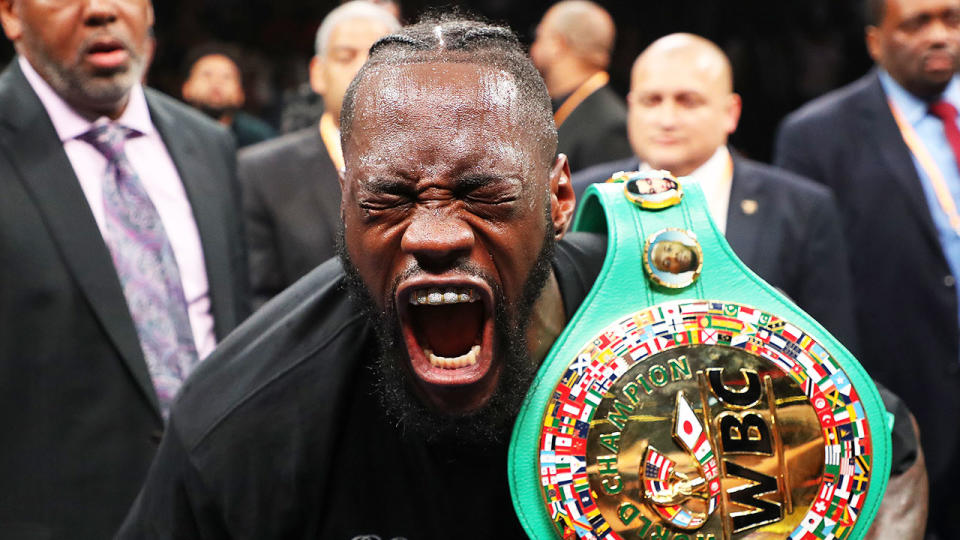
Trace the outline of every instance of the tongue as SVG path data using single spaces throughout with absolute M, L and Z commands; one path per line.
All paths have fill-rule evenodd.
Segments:
M 479 344 L 483 327 L 483 305 L 479 302 L 436 306 L 411 306 L 411 319 L 421 347 L 429 349 L 436 355 L 446 357 L 456 357 L 467 353 L 475 344 Z

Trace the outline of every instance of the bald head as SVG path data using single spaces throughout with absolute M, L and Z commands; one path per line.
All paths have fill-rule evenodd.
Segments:
M 670 70 L 677 70 L 690 72 L 706 83 L 716 86 L 718 91 L 733 92 L 732 70 L 729 60 L 723 51 L 711 41 L 697 35 L 685 33 L 676 33 L 661 38 L 655 41 L 639 55 L 634 64 L 631 78 L 635 82 L 638 70 L 653 71 L 659 73 Z
M 566 0 L 551 7 L 544 16 L 543 23 L 548 30 L 554 32 L 565 40 L 570 52 L 577 55 L 586 61 L 594 63 L 599 69 L 605 69 L 609 63 L 609 57 L 612 52 L 615 38 L 615 26 L 612 18 L 607 11 L 595 3 L 585 0 Z
M 609 65 L 616 34 L 614 22 L 609 13 L 597 4 L 586 0 L 565 0 L 554 5 L 547 11 L 536 30 L 536 38 L 529 52 L 534 63 L 544 76 L 549 90 L 554 94 L 552 86 L 561 85 L 571 79 L 573 87 L 596 71 L 605 70 Z
M 631 89 L 628 99 L 628 133 L 634 152 L 645 162 L 655 168 L 668 170 L 679 176 L 690 174 L 712 157 L 719 147 L 726 144 L 727 138 L 736 128 L 740 112 L 740 99 L 733 91 L 731 64 L 723 51 L 710 41 L 692 34 L 672 34 L 657 40 L 641 53 L 634 65 L 631 78 Z

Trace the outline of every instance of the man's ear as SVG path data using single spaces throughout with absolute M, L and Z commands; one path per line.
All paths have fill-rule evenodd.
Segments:
M 883 56 L 883 50 L 881 46 L 882 37 L 879 28 L 871 25 L 866 27 L 865 32 L 865 41 L 868 54 L 875 63 L 880 64 Z
M 566 155 L 560 153 L 557 157 L 554 165 L 550 173 L 551 201 L 551 215 L 555 237 L 558 241 L 563 237 L 572 218 L 576 203 L 576 197 L 571 182 L 571 175 Z
M 14 4 L 13 0 L 0 0 L 0 23 L 6 36 L 10 41 L 15 43 L 22 36 L 22 24 L 19 18 L 14 12 Z
M 742 100 L 740 95 L 736 93 L 730 93 L 729 100 L 727 107 L 727 114 L 725 130 L 727 135 L 731 135 L 736 131 L 742 110 Z
M 324 61 L 318 56 L 314 56 L 311 60 L 309 66 L 309 80 L 313 91 L 321 96 L 325 94 L 326 89 L 322 74 L 323 66 Z

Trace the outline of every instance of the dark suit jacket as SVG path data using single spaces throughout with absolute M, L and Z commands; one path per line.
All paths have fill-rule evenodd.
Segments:
M 603 86 L 587 97 L 575 108 L 558 128 L 558 152 L 566 154 L 569 160 L 571 171 L 577 171 L 597 164 L 628 157 L 633 155 L 627 136 L 626 125 L 627 110 L 624 101 L 608 86 Z
M 4 433 L 0 451 L 0 539 L 38 538 L 103 539 L 112 536 L 137 494 L 162 434 L 163 423 L 133 322 L 107 248 L 51 121 L 15 61 L 0 76 L 0 422 Z M 223 129 L 172 99 L 148 89 L 147 99 L 152 117 L 183 180 L 197 222 L 205 258 L 217 336 L 223 338 L 246 312 L 246 279 L 232 141 Z
M 255 306 L 258 307 L 327 259 L 335 255 L 336 235 L 339 226 L 341 193 L 336 168 L 330 159 L 316 125 L 245 149 L 239 154 L 239 174 L 243 188 L 243 205 L 250 260 L 250 273 Z
M 857 336 L 853 318 L 851 287 L 838 215 L 832 195 L 823 187 L 789 172 L 734 155 L 734 168 L 725 237 L 733 250 L 745 264 L 769 283 L 781 290 L 831 332 L 853 352 L 857 352 Z M 614 172 L 637 170 L 639 163 L 636 157 L 590 168 L 574 175 L 572 182 L 579 199 L 589 183 L 606 181 Z M 756 201 L 756 210 L 750 215 L 742 209 L 745 200 Z
M 776 162 L 833 188 L 841 209 L 854 282 L 854 296 L 862 350 L 861 360 L 872 375 L 901 396 L 918 419 L 931 485 L 930 522 L 941 520 L 940 534 L 944 539 L 956 536 L 947 521 L 960 514 L 960 500 L 953 491 L 960 480 L 960 431 L 956 427 L 960 412 L 960 344 L 955 280 L 945 259 L 913 161 L 892 116 L 876 72 L 871 74 L 812 102 L 792 114 L 782 123 L 776 142 Z

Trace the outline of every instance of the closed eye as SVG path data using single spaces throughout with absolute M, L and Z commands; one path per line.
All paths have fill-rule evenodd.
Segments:
M 478 175 L 470 176 L 459 179 L 457 189 L 457 196 L 465 201 L 486 204 L 500 204 L 512 202 L 520 198 L 522 190 L 519 179 Z
M 360 207 L 369 210 L 382 210 L 404 206 L 413 203 L 416 199 L 415 184 L 409 181 L 377 178 L 367 181 L 361 190 L 358 198 Z

